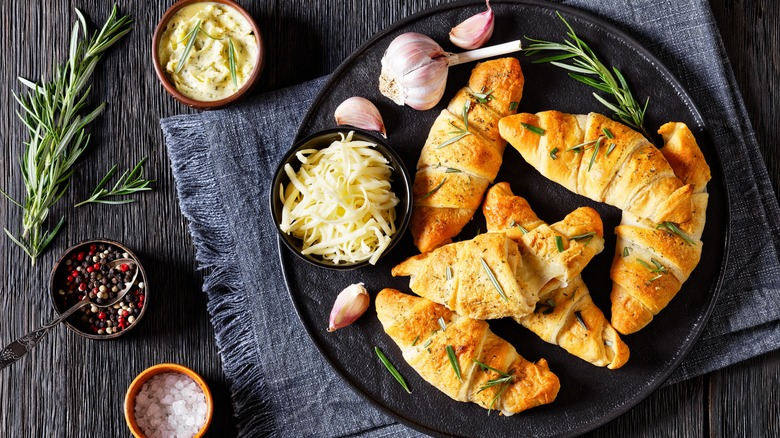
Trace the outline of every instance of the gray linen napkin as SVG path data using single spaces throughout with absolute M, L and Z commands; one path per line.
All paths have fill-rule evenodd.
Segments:
M 212 269 L 203 286 L 209 298 L 209 310 L 232 395 L 239 433 L 243 436 L 275 434 L 279 436 L 413 436 L 417 433 L 397 424 L 362 400 L 328 367 L 307 336 L 291 307 L 278 262 L 276 234 L 266 202 L 271 177 L 280 158 L 290 145 L 299 122 L 326 78 L 322 78 L 291 88 L 269 93 L 239 107 L 161 120 L 182 210 L 189 221 L 200 267 Z M 780 233 L 778 219 L 780 211 L 707 2 L 703 0 L 574 1 L 564 3 L 591 11 L 629 31 L 669 66 L 700 107 L 722 157 L 732 213 L 731 243 L 722 295 L 701 338 L 668 383 L 676 382 L 720 368 L 780 347 Z

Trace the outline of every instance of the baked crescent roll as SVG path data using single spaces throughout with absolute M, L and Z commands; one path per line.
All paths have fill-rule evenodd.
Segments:
M 513 114 L 522 94 L 524 80 L 518 60 L 512 58 L 504 58 L 479 63 L 473 70 L 467 87 L 461 89 L 434 122 L 420 155 L 413 190 L 414 205 L 410 225 L 415 244 L 422 253 L 450 242 L 457 235 L 479 207 L 484 192 L 496 176 L 501 165 L 505 142 L 498 132 L 498 121 L 506 115 Z
M 538 300 L 538 292 L 545 283 L 536 277 L 520 275 L 523 270 L 518 245 L 503 233 L 484 233 L 471 240 L 453 243 L 409 258 L 392 269 L 392 276 L 410 276 L 410 287 L 416 294 L 443 305 L 463 316 L 479 320 L 528 315 L 533 311 Z
M 586 207 L 579 208 L 565 217 L 563 221 L 549 226 L 539 219 L 524 198 L 513 194 L 508 183 L 502 182 L 490 188 L 485 198 L 483 208 L 489 232 L 503 230 L 517 242 L 525 265 L 544 273 L 542 277 L 551 281 L 540 293 L 539 301 L 533 313 L 515 320 L 538 335 L 546 342 L 560 346 L 570 353 L 595 365 L 616 369 L 626 363 L 630 354 L 628 346 L 624 343 L 598 307 L 594 304 L 587 288 L 579 274 L 593 257 L 604 249 L 603 224 L 596 210 Z M 568 245 L 563 252 L 558 251 L 554 236 L 561 236 L 561 245 Z
M 616 250 L 611 270 L 611 277 L 613 281 L 612 300 L 612 325 L 623 334 L 634 333 L 647 325 L 673 298 L 699 262 L 703 245 L 701 238 L 706 220 L 708 197 L 705 186 L 711 177 L 710 170 L 701 151 L 686 124 L 669 122 L 659 129 L 665 144 L 661 151 L 683 183 L 694 188 L 695 192 L 692 196 L 692 214 L 689 220 L 678 224 L 668 222 L 657 224 L 624 211 L 621 224 L 615 231 L 618 237 Z
M 662 153 L 639 133 L 600 114 L 574 115 L 551 110 L 534 114 L 523 113 L 506 117 L 499 122 L 500 135 L 516 148 L 527 162 L 536 168 L 541 174 L 574 192 L 594 200 L 610 204 L 641 218 L 646 218 L 656 223 L 665 222 L 681 223 L 689 220 L 691 215 L 691 197 L 694 187 L 681 181 L 676 175 Z
M 565 286 L 571 278 L 578 276 L 593 257 L 604 249 L 603 224 L 598 213 L 590 207 L 581 207 L 566 216 L 562 221 L 549 225 L 538 218 L 524 198 L 514 195 L 508 183 L 502 182 L 496 184 L 488 190 L 483 206 L 488 232 L 504 232 L 512 239 L 518 242 L 525 268 L 533 270 L 542 277 L 545 283 L 554 279 L 561 283 L 557 286 Z M 562 251 L 558 249 L 559 238 Z
M 414 297 L 392 289 L 383 289 L 377 296 L 375 303 L 378 317 L 386 332 L 400 348 L 404 358 L 425 380 L 455 400 L 475 403 L 485 408 L 498 410 L 508 416 L 539 405 L 551 403 L 555 398 L 560 388 L 559 378 L 551 372 L 545 358 L 533 364 L 520 356 L 511 344 L 492 333 L 486 322 L 459 316 L 445 307 L 423 298 Z M 459 370 L 459 377 L 447 351 L 452 351 Z M 501 383 L 491 382 L 497 379 L 504 379 Z

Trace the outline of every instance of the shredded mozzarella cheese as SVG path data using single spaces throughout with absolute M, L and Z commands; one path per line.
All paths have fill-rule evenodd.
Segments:
M 349 132 L 346 137 L 341 133 L 341 141 L 335 141 L 328 147 L 320 150 L 310 149 L 300 151 L 295 155 L 302 164 L 297 174 L 289 163 L 283 168 L 291 182 L 285 186 L 280 184 L 280 198 L 283 204 L 280 229 L 303 241 L 302 253 L 318 255 L 333 264 L 368 261 L 374 265 L 390 243 L 395 231 L 396 205 L 400 202 L 393 192 L 390 181 L 392 169 L 387 159 L 373 147 L 377 146 L 371 142 L 352 140 L 353 132 Z

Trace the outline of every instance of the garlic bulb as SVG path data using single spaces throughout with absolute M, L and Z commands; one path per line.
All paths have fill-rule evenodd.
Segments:
M 346 327 L 356 321 L 367 309 L 369 305 L 370 298 L 367 291 L 362 283 L 356 283 L 349 286 L 339 293 L 330 314 L 328 332 L 332 332 L 340 328 Z
M 362 97 L 355 96 L 347 99 L 336 108 L 334 115 L 337 125 L 347 125 L 371 131 L 379 132 L 385 139 L 387 136 L 383 120 L 379 111 L 372 102 Z
M 426 110 L 434 107 L 441 99 L 444 93 L 449 66 L 455 65 L 521 50 L 521 41 L 519 40 L 458 54 L 446 53 L 437 43 L 427 36 L 417 33 L 404 33 L 395 38 L 388 47 L 381 61 L 382 68 L 379 80 L 379 88 L 381 93 L 399 105 L 406 105 L 419 110 Z
M 464 49 L 469 50 L 478 48 L 485 44 L 491 37 L 494 29 L 494 14 L 489 4 L 489 0 L 486 0 L 487 11 L 475 15 L 467 19 L 458 25 L 452 28 L 449 34 L 450 41 L 457 46 Z

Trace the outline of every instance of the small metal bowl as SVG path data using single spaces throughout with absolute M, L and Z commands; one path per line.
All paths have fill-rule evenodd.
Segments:
M 412 184 L 410 176 L 402 160 L 384 140 L 368 132 L 349 127 L 342 127 L 324 130 L 310 135 L 295 143 L 282 159 L 277 167 L 270 191 L 270 207 L 276 228 L 285 246 L 302 259 L 318 267 L 336 270 L 350 270 L 368 265 L 368 261 L 335 264 L 315 255 L 302 255 L 302 244 L 301 240 L 282 231 L 280 227 L 283 205 L 279 196 L 279 186 L 289 184 L 289 179 L 284 170 L 285 165 L 289 163 L 296 171 L 300 167 L 300 163 L 295 154 L 299 151 L 305 149 L 322 149 L 329 146 L 333 142 L 341 139 L 340 134 L 346 134 L 353 131 L 353 140 L 367 141 L 376 144 L 376 148 L 388 161 L 393 170 L 391 180 L 392 190 L 399 199 L 399 203 L 396 207 L 395 232 L 388 247 L 380 257 L 386 256 L 393 248 L 401 238 L 408 226 L 412 207 Z
M 179 0 L 169 7 L 163 15 L 155 29 L 152 40 L 152 51 L 153 63 L 156 75 L 167 92 L 178 101 L 193 108 L 204 110 L 220 108 L 233 103 L 251 90 L 259 79 L 264 66 L 264 58 L 265 50 L 262 36 L 259 27 L 249 13 L 237 3 L 231 0 Z M 257 63 L 247 82 L 238 90 L 229 96 L 220 100 L 212 101 L 200 101 L 186 96 L 178 90 L 168 77 L 160 60 L 158 48 L 160 40 L 171 18 L 182 8 L 196 3 L 219 3 L 231 7 L 237 11 L 248 21 L 252 28 L 257 41 Z
M 71 254 L 77 253 L 83 250 L 89 251 L 90 245 L 110 245 L 115 247 L 124 253 L 128 254 L 129 258 L 135 261 L 140 271 L 136 283 L 144 282 L 144 302 L 139 313 L 136 317 L 135 321 L 126 328 L 116 333 L 108 334 L 97 334 L 85 331 L 78 327 L 83 323 L 79 319 L 81 312 L 77 312 L 66 320 L 64 322 L 69 328 L 77 334 L 86 338 L 98 340 L 107 340 L 114 339 L 123 335 L 137 326 L 144 315 L 148 307 L 149 297 L 149 285 L 146 273 L 137 256 L 128 248 L 124 245 L 115 241 L 104 239 L 95 239 L 81 242 L 67 249 L 55 264 L 50 274 L 49 287 L 49 293 L 52 306 L 59 315 L 68 308 L 61 308 L 57 298 L 58 287 L 65 281 L 63 277 L 68 275 L 65 269 L 65 261 L 69 258 Z
M 135 406 L 136 398 L 145 383 L 154 376 L 164 373 L 177 373 L 186 375 L 195 381 L 203 392 L 207 406 L 205 420 L 199 431 L 194 436 L 194 438 L 202 437 L 208 429 L 212 420 L 214 407 L 211 391 L 203 378 L 193 370 L 182 365 L 170 363 L 163 363 L 148 368 L 139 374 L 132 382 L 128 388 L 124 401 L 124 414 L 126 422 L 134 437 L 139 438 L 145 438 L 146 436 L 139 426 L 135 417 Z

